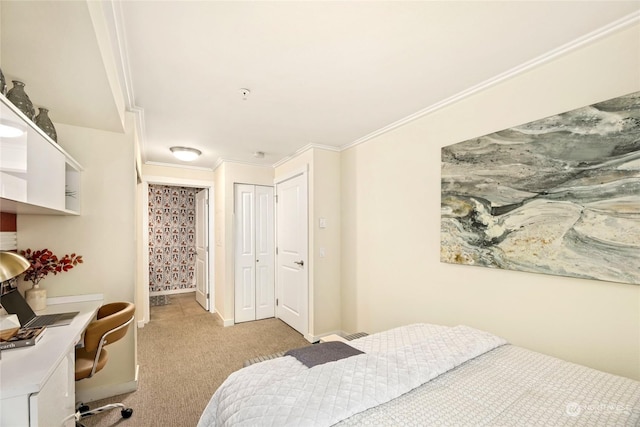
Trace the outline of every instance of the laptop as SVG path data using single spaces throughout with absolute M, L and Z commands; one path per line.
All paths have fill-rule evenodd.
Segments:
M 42 315 L 37 315 L 18 291 L 15 289 L 0 297 L 0 304 L 8 313 L 17 315 L 22 328 L 37 328 L 45 326 L 61 326 L 70 324 L 74 318 L 80 311 L 72 312 Z

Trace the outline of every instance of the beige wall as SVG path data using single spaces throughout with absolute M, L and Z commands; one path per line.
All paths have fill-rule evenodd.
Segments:
M 341 239 L 340 183 L 341 176 L 339 152 L 315 148 L 311 148 L 275 168 L 276 180 L 304 168 L 308 168 L 309 228 L 308 256 L 309 286 L 309 336 L 317 337 L 341 331 L 341 293 L 340 289 Z M 322 230 L 319 226 L 320 217 L 326 219 L 328 226 Z M 320 254 L 320 249 L 324 249 L 325 257 Z
M 148 164 L 142 164 L 142 176 L 154 176 L 166 178 L 186 179 L 191 180 L 212 181 L 214 176 L 213 170 L 196 168 L 167 166 Z
M 272 167 L 257 166 L 231 162 L 223 162 L 215 171 L 215 225 L 216 239 L 215 258 L 215 310 L 223 320 L 225 325 L 233 324 L 234 316 L 234 198 L 234 183 L 273 186 L 274 172 Z
M 501 335 L 512 343 L 609 372 L 640 380 L 640 286 L 439 263 L 440 219 L 440 147 L 534 120 L 640 90 L 640 27 L 636 25 L 460 101 L 342 153 L 342 207 L 343 211 L 342 302 L 343 329 L 373 332 L 412 322 L 429 322 L 448 325 L 465 324 Z
M 214 204 L 215 242 L 215 259 L 214 263 L 215 267 L 214 309 L 226 324 L 233 322 L 233 315 L 229 320 L 224 317 L 230 314 L 225 312 L 225 303 L 227 291 L 226 286 L 226 263 L 227 255 L 224 249 L 227 247 L 226 242 L 226 212 L 225 207 L 226 187 L 225 180 L 226 164 L 222 163 L 214 172 L 215 194 Z M 233 256 L 232 252 L 229 256 Z
M 335 332 L 341 331 L 341 317 L 340 272 L 341 258 L 340 235 L 341 231 L 340 202 L 340 153 L 319 149 L 315 149 L 313 169 L 314 173 L 313 185 L 314 201 L 310 221 L 313 234 L 313 294 L 313 327 L 311 331 L 314 336 L 319 336 Z M 320 228 L 319 223 L 321 217 L 327 220 L 327 228 Z M 324 256 L 319 252 L 324 248 Z
M 81 177 L 81 216 L 18 215 L 18 245 L 20 249 L 31 248 L 48 248 L 60 255 L 73 252 L 83 255 L 84 263 L 64 274 L 48 277 L 40 283 L 48 290 L 48 296 L 58 296 L 102 293 L 105 303 L 122 300 L 135 301 L 134 289 L 136 256 L 135 231 L 135 180 L 134 149 L 132 132 L 123 134 L 55 124 L 61 145 L 84 167 Z M 135 328 L 131 328 L 127 336 L 109 348 L 110 361 L 100 374 L 91 379 L 81 381 L 76 385 L 79 393 L 92 389 L 102 389 L 134 381 L 136 365 Z M 131 119 L 127 128 L 132 129 Z

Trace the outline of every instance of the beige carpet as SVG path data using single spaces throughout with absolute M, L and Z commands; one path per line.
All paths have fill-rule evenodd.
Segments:
M 133 416 L 128 419 L 122 419 L 119 410 L 114 410 L 83 419 L 82 423 L 86 426 L 154 427 L 195 426 L 211 395 L 230 373 L 241 368 L 245 360 L 303 346 L 310 345 L 300 334 L 279 320 L 273 319 L 242 323 L 225 329 L 216 316 L 206 312 L 196 303 L 194 294 L 171 295 L 169 305 L 151 307 L 151 321 L 143 328 L 138 330 L 139 389 L 135 392 L 91 403 L 91 407 L 120 401 L 133 408 Z

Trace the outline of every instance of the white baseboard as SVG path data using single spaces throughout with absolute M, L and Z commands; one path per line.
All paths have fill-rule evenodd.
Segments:
M 234 319 L 223 319 L 217 310 L 212 314 L 215 314 L 222 322 L 224 327 L 232 326 L 235 324 Z
M 308 340 L 308 341 L 312 343 L 320 341 L 323 337 L 331 335 L 337 335 L 343 337 L 350 334 L 348 334 L 341 330 L 335 330 L 335 331 L 323 333 L 318 335 L 312 335 L 308 334 L 304 335 L 304 338 Z
M 93 388 L 86 390 L 81 390 L 76 392 L 76 396 L 75 398 L 76 402 L 80 402 L 87 403 L 119 395 L 136 391 L 138 387 L 139 364 L 136 367 L 135 379 L 129 382 Z

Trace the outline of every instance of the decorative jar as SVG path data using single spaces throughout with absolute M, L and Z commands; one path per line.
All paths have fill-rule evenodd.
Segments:
M 57 134 L 54 126 L 48 115 L 48 109 L 39 106 L 39 112 L 34 121 L 36 125 L 48 135 L 52 140 L 57 142 Z
M 38 287 L 40 285 L 34 285 L 33 287 L 25 291 L 25 298 L 27 302 L 31 307 L 35 311 L 44 310 L 47 306 L 47 294 L 46 289 Z
M 28 96 L 24 90 L 25 85 L 22 81 L 13 80 L 13 88 L 7 92 L 7 98 L 22 112 L 32 121 L 35 115 L 35 110 L 31 101 Z
M 6 93 L 6 81 L 1 69 L 0 70 L 0 93 L 3 95 L 7 94 Z

